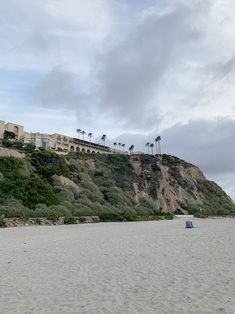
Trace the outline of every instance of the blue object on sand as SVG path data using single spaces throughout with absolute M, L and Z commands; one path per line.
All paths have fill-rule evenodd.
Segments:
M 184 228 L 194 228 L 192 221 L 186 221 L 186 227 Z

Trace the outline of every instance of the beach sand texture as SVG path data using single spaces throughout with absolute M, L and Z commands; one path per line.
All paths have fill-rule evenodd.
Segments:
M 81 313 L 94 314 L 122 313 L 126 314 L 145 313 L 188 313 L 235 313 L 235 219 L 222 219 L 192 219 L 196 229 L 185 229 L 185 219 L 177 219 L 171 221 L 124 223 L 105 223 L 67 226 L 10 228 L 0 230 L 0 314 L 30 314 L 70 314 Z

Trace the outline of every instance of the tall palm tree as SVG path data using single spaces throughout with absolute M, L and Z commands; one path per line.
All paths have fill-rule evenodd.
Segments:
M 153 155 L 153 151 L 154 145 L 152 142 L 150 145 L 151 151 L 152 156 Z
M 84 141 L 84 135 L 87 133 L 85 131 L 81 131 L 81 133 Z
M 133 154 L 134 146 L 135 145 L 132 145 L 129 147 L 130 155 Z
M 115 152 L 116 152 L 117 143 L 115 141 L 113 144 Z
M 149 155 L 149 150 L 150 144 L 148 141 L 145 145 L 147 148 L 148 153 Z
M 88 137 L 89 137 L 91 143 L 91 137 L 92 139 L 93 135 L 92 133 L 88 133 Z
M 158 136 L 154 139 L 156 146 L 156 154 L 158 154 L 158 140 L 159 136 Z
M 156 145 L 156 154 L 161 154 L 161 142 L 160 144 L 161 140 L 161 136 L 157 136 L 155 139 Z
M 103 134 L 101 138 L 102 142 L 103 140 L 103 144 L 105 147 L 105 143 L 107 136 L 107 135 Z
M 159 136 L 158 145 L 159 150 L 159 154 L 161 154 L 161 136 Z
M 120 152 L 121 149 L 121 145 L 123 144 L 119 142 L 118 144 L 119 150 Z
M 122 146 L 123 150 L 124 153 L 125 144 L 120 145 Z
M 78 140 L 80 138 L 80 134 L 82 130 L 81 129 L 77 129 L 76 131 L 78 134 Z

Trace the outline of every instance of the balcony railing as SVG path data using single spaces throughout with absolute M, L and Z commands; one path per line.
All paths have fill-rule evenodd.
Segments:
M 101 149 L 99 150 L 111 151 L 111 148 L 107 146 L 91 142 L 79 139 L 73 138 L 72 143 L 88 147 L 92 148 Z

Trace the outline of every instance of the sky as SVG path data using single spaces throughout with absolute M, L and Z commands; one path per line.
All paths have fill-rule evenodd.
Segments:
M 75 137 L 77 127 L 93 134 L 95 141 L 99 141 L 102 134 L 106 134 L 110 146 L 115 141 L 125 142 L 127 149 L 132 143 L 137 151 L 146 151 L 145 142 L 152 142 L 160 134 L 162 138 L 162 152 L 175 155 L 199 166 L 210 180 L 216 180 L 235 201 L 235 147 L 234 143 L 235 129 L 235 14 L 235 0 L 64 0 L 0 0 L 0 119 L 25 125 L 25 130 L 64 134 Z

